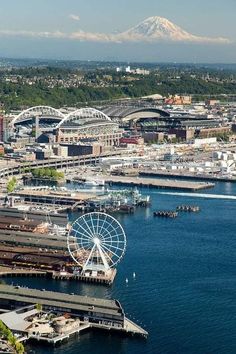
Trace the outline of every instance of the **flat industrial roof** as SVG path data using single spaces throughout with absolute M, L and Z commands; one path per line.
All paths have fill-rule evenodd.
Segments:
M 17 247 L 15 246 L 13 247 L 2 245 L 0 251 L 0 261 L 4 261 L 4 263 L 7 261 L 22 263 L 35 264 L 46 266 L 45 265 L 51 266 L 56 265 L 58 266 L 63 265 L 67 262 L 73 262 L 69 255 L 65 255 L 64 253 L 60 252 L 56 253 L 39 251 L 39 249 L 27 248 Z
M 23 219 L 16 218 L 13 216 L 4 215 L 0 215 L 0 223 L 7 224 L 13 224 L 24 225 L 36 227 L 42 223 L 42 222 L 38 220 L 28 219 Z
M 18 287 L 7 285 L 0 285 L 0 303 L 2 299 L 11 300 L 33 304 L 40 304 L 48 306 L 64 308 L 66 312 L 67 308 L 68 309 L 86 312 L 102 313 L 107 314 L 119 316 L 123 317 L 124 315 L 123 311 L 119 303 L 115 300 L 102 299 L 98 298 L 84 296 L 78 295 L 70 295 L 65 293 L 46 291 L 39 290 L 35 289 L 31 289 L 23 287 Z
M 68 247 L 67 249 L 66 237 L 61 236 L 57 236 L 57 239 L 48 237 L 42 237 L 44 236 L 39 234 L 35 235 L 34 233 L 30 233 L 26 235 L 22 232 L 17 233 L 15 232 L 9 233 L 8 230 L 3 230 L 3 232 L 0 232 L 0 242 L 8 244 L 20 245 L 24 246 L 42 248 L 47 248 L 67 251 Z
M 24 331 L 33 323 L 26 320 L 27 317 L 33 316 L 39 313 L 39 311 L 38 310 L 34 308 L 35 309 L 31 309 L 22 313 L 19 313 L 19 311 L 11 311 L 6 313 L 0 314 L 0 320 L 10 329 L 16 331 Z
M 38 239 L 53 240 L 66 240 L 66 237 L 64 236 L 57 235 L 55 231 L 55 233 L 48 233 L 50 232 L 43 233 L 35 232 L 21 231 L 8 229 L 4 230 L 0 229 L 0 234 L 3 235 L 7 235 L 11 236 L 13 235 L 17 237 L 20 236 L 20 237 L 24 236 L 25 237 Z

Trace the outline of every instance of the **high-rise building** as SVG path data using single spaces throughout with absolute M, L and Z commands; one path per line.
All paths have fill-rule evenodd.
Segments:
M 3 116 L 0 116 L 0 142 L 3 142 L 4 140 L 4 120 Z
M 1 117 L 0 118 L 2 118 L 2 140 L 1 137 L 1 122 L 0 125 L 0 141 L 8 142 L 9 137 L 13 135 L 13 129 L 10 123 L 12 122 L 13 116 L 7 115 L 3 115 L 5 116 Z

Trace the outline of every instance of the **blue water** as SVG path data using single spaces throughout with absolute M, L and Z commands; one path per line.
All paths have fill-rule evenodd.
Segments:
M 128 316 L 148 330 L 149 336 L 147 340 L 131 337 L 127 338 L 105 332 L 86 332 L 57 348 L 33 346 L 29 347 L 29 352 L 43 354 L 78 354 L 142 354 L 146 353 L 169 354 L 236 354 L 236 212 L 236 200 L 199 198 L 181 195 L 171 195 L 161 194 L 156 190 L 142 190 L 152 196 L 152 206 L 148 209 L 140 209 L 133 215 L 121 215 L 117 217 L 124 227 L 127 234 L 127 251 L 123 260 L 118 267 L 118 273 L 114 284 L 110 287 L 81 284 L 73 282 L 57 281 L 42 279 L 15 279 L 14 282 L 21 283 L 31 287 L 52 289 L 57 291 L 77 293 L 108 298 L 116 298 L 120 300 Z M 182 203 L 200 205 L 201 213 L 183 213 L 176 220 L 153 218 L 152 211 L 158 209 L 171 209 Z M 214 189 L 202 193 L 236 195 L 236 184 L 224 183 L 218 183 Z M 136 279 L 131 275 L 136 272 Z M 124 282 L 127 277 L 130 283 Z

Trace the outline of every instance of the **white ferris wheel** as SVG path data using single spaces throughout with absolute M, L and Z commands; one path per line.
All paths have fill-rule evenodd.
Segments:
M 123 228 L 119 222 L 113 217 L 107 214 L 99 212 L 91 212 L 93 213 L 88 213 L 78 218 L 72 225 L 71 229 L 68 234 L 67 243 L 69 252 L 74 261 L 82 267 L 82 272 L 91 271 L 100 271 L 106 273 L 118 263 L 124 255 L 126 248 L 126 236 Z

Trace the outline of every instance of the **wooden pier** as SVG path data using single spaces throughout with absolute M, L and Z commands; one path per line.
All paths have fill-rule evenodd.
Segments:
M 196 191 L 210 188 L 214 187 L 214 183 L 197 181 L 178 180 L 168 179 L 148 178 L 136 177 L 116 176 L 104 175 L 100 175 L 95 177 L 104 180 L 108 184 L 121 185 L 130 186 L 145 187 L 161 189 L 183 190 L 186 191 Z M 78 176 L 76 180 L 82 180 L 83 181 L 89 178 L 91 179 L 94 177 L 90 175 L 91 176 Z
M 41 208 L 37 205 L 35 206 L 39 207 L 34 209 L 35 205 L 34 203 L 26 203 L 18 205 L 16 202 L 16 207 L 0 207 L 0 216 L 13 217 L 19 219 L 24 219 L 24 218 L 42 221 L 43 222 L 48 221 L 49 218 L 52 223 L 63 226 L 67 225 L 67 206 L 54 208 L 56 207 L 51 204 L 45 205 Z M 26 207 L 24 210 L 21 206 Z M 19 210 L 18 208 L 19 205 Z
M 0 285 L 0 307 L 11 311 L 17 308 L 31 306 L 36 304 L 41 305 L 43 311 L 50 311 L 59 315 L 65 313 L 69 313 L 71 317 L 79 319 L 82 324 L 87 328 L 97 328 L 105 330 L 120 332 L 124 334 L 129 334 L 147 337 L 148 332 L 143 329 L 127 318 L 121 305 L 118 300 L 111 300 L 58 292 L 47 291 L 45 290 L 30 289 L 25 287 L 6 285 Z M 65 337 L 57 338 L 60 341 L 69 337 L 69 333 L 65 333 Z M 81 328 L 76 328 L 70 333 L 73 334 Z
M 63 274 L 59 272 L 55 272 L 50 273 L 53 279 L 62 280 L 78 280 L 83 282 L 100 284 L 111 285 L 113 282 L 115 278 L 116 274 L 116 269 L 112 269 L 112 271 L 110 275 L 108 276 L 103 276 L 99 275 L 95 276 L 89 275 L 74 274 L 66 273 L 68 274 Z
M 23 198 L 25 201 L 29 201 L 31 202 L 48 204 L 63 205 L 67 205 L 70 210 L 76 203 L 80 203 L 88 200 L 93 199 L 97 196 L 93 193 L 65 192 L 62 191 L 58 192 L 54 192 L 56 191 L 41 189 L 43 190 L 29 189 L 25 189 L 15 192 L 11 193 L 11 195 Z
M 168 171 L 158 170 L 154 171 L 142 170 L 139 173 L 140 176 L 155 177 L 167 178 L 174 179 L 190 181 L 207 181 L 212 183 L 217 182 L 227 182 L 236 183 L 236 178 L 234 177 L 228 177 L 219 175 L 215 175 L 203 173 L 197 173 L 199 174 L 188 172 L 190 171 Z
M 116 274 L 116 269 L 114 269 L 114 272 L 109 276 L 93 276 L 75 275 L 70 273 L 64 274 L 59 273 L 61 272 L 49 271 L 42 271 L 38 269 L 19 269 L 21 268 L 16 269 L 8 267 L 0 266 L 0 277 L 42 277 L 51 278 L 55 280 L 70 280 L 79 281 L 87 283 L 95 283 L 99 285 L 111 285 L 113 282 L 115 278 Z
M 26 339 L 28 339 L 40 342 L 44 342 L 47 344 L 51 344 L 55 345 L 62 342 L 67 341 L 68 341 L 71 336 L 79 334 L 83 331 L 87 329 L 90 329 L 91 327 L 90 323 L 87 322 L 83 322 L 85 323 L 82 323 L 75 329 L 65 333 L 66 334 L 61 334 L 54 337 L 43 336 L 30 334 L 28 338 Z
M 19 277 L 23 276 L 32 277 L 45 277 L 47 274 L 47 272 L 38 270 L 26 269 L 16 269 L 9 267 L 4 266 L 0 266 L 0 277 Z
M 112 269 L 108 274 L 104 275 L 98 274 L 94 276 L 91 274 L 72 273 L 71 266 L 76 266 L 68 252 L 67 240 L 65 235 L 59 236 L 56 234 L 45 233 L 43 234 L 31 232 L 20 232 L 12 230 L 0 230 L 0 242 L 2 242 L 0 253 L 0 277 L 13 277 L 17 276 L 28 277 L 38 277 L 40 276 L 50 278 L 57 280 L 72 280 L 81 282 L 94 283 L 104 285 L 111 285 L 115 279 L 116 273 L 116 269 Z M 81 267 L 83 260 L 81 257 Z

